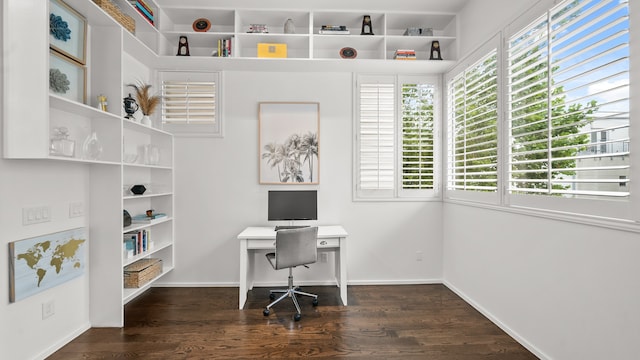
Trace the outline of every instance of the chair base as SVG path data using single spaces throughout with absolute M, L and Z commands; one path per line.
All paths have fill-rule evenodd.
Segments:
M 270 308 L 272 307 L 287 297 L 291 298 L 296 308 L 297 313 L 294 316 L 294 320 L 298 321 L 301 317 L 301 310 L 298 302 L 297 295 L 307 296 L 313 298 L 313 305 L 316 306 L 318 305 L 318 295 L 305 292 L 299 290 L 293 286 L 293 278 L 291 268 L 290 268 L 288 280 L 288 289 L 270 290 L 270 298 L 275 298 L 275 294 L 281 293 L 282 295 L 266 306 L 265 310 L 263 312 L 264 316 L 268 316 L 270 313 Z

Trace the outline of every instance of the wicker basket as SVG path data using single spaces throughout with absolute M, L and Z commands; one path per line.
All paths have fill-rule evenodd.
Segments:
M 125 28 L 131 32 L 131 33 L 135 33 L 135 21 L 132 17 L 127 15 L 123 13 L 121 9 L 110 0 L 92 0 L 108 14 Z
M 162 273 L 162 260 L 157 258 L 140 259 L 124 268 L 124 288 L 138 288 L 144 285 Z

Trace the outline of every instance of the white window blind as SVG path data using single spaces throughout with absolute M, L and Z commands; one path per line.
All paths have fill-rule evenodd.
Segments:
M 215 123 L 216 117 L 216 105 L 215 101 L 216 93 L 216 86 L 215 82 L 192 81 L 164 81 L 162 85 L 162 95 L 164 99 L 162 109 L 163 123 L 181 123 L 185 124 L 198 123 L 202 124 Z
M 402 83 L 401 88 L 402 103 L 401 107 L 402 117 L 401 121 L 402 135 L 402 190 L 427 189 L 434 189 L 434 111 L 435 85 L 428 83 Z
M 367 198 L 422 198 L 432 196 L 436 187 L 435 160 L 437 104 L 437 81 L 431 78 L 420 77 L 372 76 L 359 76 L 357 84 L 357 105 L 356 150 L 356 197 Z
M 560 3 L 532 24 L 508 39 L 508 114 L 510 127 L 509 190 L 511 194 L 540 194 L 579 198 L 606 197 L 628 197 L 628 187 L 619 184 L 629 182 L 629 11 L 627 1 L 566 0 Z
M 359 129 L 358 133 L 359 139 L 359 189 L 366 190 L 393 190 L 394 186 L 395 125 L 395 83 L 367 82 L 359 84 Z
M 454 190 L 496 192 L 498 185 L 498 100 L 497 49 L 494 49 L 449 81 L 447 93 L 448 99 L 448 127 L 447 138 L 448 146 L 447 167 L 448 171 L 447 184 L 447 190 Z
M 179 133 L 196 135 L 221 134 L 219 105 L 219 74 L 213 73 L 162 72 L 162 119 L 164 126 L 167 130 Z

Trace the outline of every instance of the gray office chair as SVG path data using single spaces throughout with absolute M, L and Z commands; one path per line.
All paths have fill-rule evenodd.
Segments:
M 283 293 L 281 296 L 267 306 L 263 313 L 267 317 L 270 313 L 270 308 L 285 298 L 290 297 L 295 305 L 297 312 L 294 316 L 294 320 L 297 321 L 301 319 L 301 311 L 296 294 L 312 297 L 314 307 L 318 304 L 317 295 L 299 291 L 293 284 L 292 268 L 298 266 L 305 266 L 317 262 L 317 227 L 308 227 L 296 229 L 278 230 L 276 234 L 276 247 L 275 252 L 266 254 L 267 259 L 275 270 L 289 268 L 288 289 L 276 290 L 270 290 L 270 297 L 273 301 L 276 293 Z

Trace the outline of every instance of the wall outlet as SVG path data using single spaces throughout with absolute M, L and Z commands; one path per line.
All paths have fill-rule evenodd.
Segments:
M 421 251 L 417 251 L 416 254 L 416 261 L 422 261 L 423 259 L 423 252 Z
M 83 202 L 71 202 L 73 203 L 69 203 L 69 218 L 81 217 L 84 216 L 84 206 Z
M 319 259 L 321 263 L 327 263 L 328 261 L 328 254 L 324 252 L 323 252 L 319 254 Z
M 43 320 L 48 318 L 54 315 L 55 313 L 55 304 L 54 300 L 50 300 L 50 301 L 43 303 L 42 304 L 42 318 Z
M 23 225 L 29 225 L 39 223 L 47 222 L 51 221 L 51 211 L 48 205 L 32 207 L 26 207 L 22 209 L 23 215 Z

